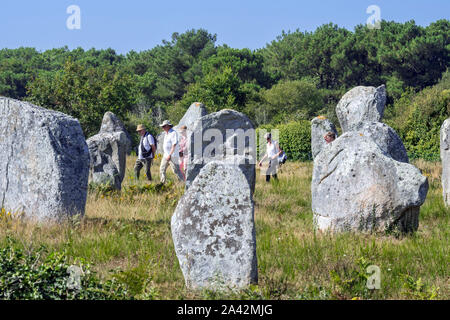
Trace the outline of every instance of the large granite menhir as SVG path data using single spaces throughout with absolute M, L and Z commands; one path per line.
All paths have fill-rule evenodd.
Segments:
M 225 109 L 205 116 L 196 121 L 189 139 L 190 143 L 189 150 L 190 161 L 188 162 L 186 176 L 186 189 L 188 189 L 202 168 L 208 163 L 212 161 L 222 161 L 226 163 L 238 165 L 244 174 L 253 194 L 255 186 L 256 139 L 254 126 L 248 117 L 241 113 L 230 109 Z
M 38 220 L 59 219 L 68 215 L 84 214 L 87 192 L 89 161 L 89 154 L 83 133 L 78 120 L 59 112 L 49 110 L 24 102 L 0 96 L 0 205 L 7 210 L 14 212 L 22 212 L 26 217 Z
M 236 166 L 217 161 L 212 161 L 205 165 L 196 177 L 191 186 L 180 199 L 171 221 L 171 229 L 176 253 L 188 288 L 193 289 L 208 288 L 212 289 L 243 288 L 253 283 L 257 283 L 257 267 L 256 244 L 254 217 L 254 207 L 251 190 L 242 171 Z
M 394 160 L 387 154 L 369 137 L 359 132 L 353 131 L 345 133 L 336 140 L 324 148 L 317 156 L 314 161 L 313 177 L 311 186 L 312 196 L 312 207 L 315 223 L 318 229 L 322 230 L 343 231 L 386 231 L 397 229 L 402 232 L 411 232 L 417 230 L 418 226 L 419 207 L 424 203 L 428 189 L 428 181 L 417 168 L 410 164 Z

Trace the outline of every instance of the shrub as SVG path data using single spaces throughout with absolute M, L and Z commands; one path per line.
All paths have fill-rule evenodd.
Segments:
M 297 122 L 290 122 L 286 124 L 281 124 L 273 127 L 271 126 L 262 126 L 257 129 L 257 137 L 260 137 L 259 130 L 265 130 L 269 132 L 272 130 L 279 130 L 279 135 L 278 139 L 280 146 L 286 154 L 289 160 L 295 160 L 306 161 L 312 159 L 311 150 L 311 126 L 310 121 L 305 120 L 301 120 Z M 260 143 L 264 148 L 265 144 L 260 142 Z
M 400 99 L 395 102 L 388 114 L 388 118 L 386 122 L 390 125 L 397 131 L 405 145 L 411 159 L 420 158 L 427 160 L 439 160 L 440 156 L 440 128 L 444 120 L 449 117 L 450 109 L 450 75 L 447 71 L 440 82 L 433 87 L 427 88 L 416 94 L 410 91 L 404 93 Z
M 57 252 L 53 252 L 41 261 L 41 256 L 46 256 L 46 251 L 44 247 L 30 253 L 26 253 L 22 250 L 14 247 L 11 241 L 5 247 L 0 250 L 0 299 L 14 300 L 19 299 L 30 299 L 34 300 L 49 299 L 124 299 L 128 298 L 126 288 L 116 280 L 101 281 L 90 269 L 90 265 L 80 259 L 76 260 L 72 263 L 69 263 L 69 258 L 65 253 Z M 70 280 L 70 269 L 75 267 L 82 271 L 80 278 L 79 286 L 72 286 Z

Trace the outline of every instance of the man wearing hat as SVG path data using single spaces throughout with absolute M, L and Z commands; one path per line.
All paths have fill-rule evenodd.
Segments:
M 145 165 L 145 170 L 147 178 L 150 182 L 152 180 L 151 171 L 150 171 L 154 156 L 156 152 L 156 146 L 154 137 L 148 132 L 147 132 L 145 127 L 142 124 L 138 125 L 136 130 L 139 134 L 141 136 L 138 151 L 138 157 L 135 164 L 134 170 L 136 179 L 139 180 L 140 171 Z
M 184 181 L 184 178 L 180 170 L 179 165 L 175 162 L 174 158 L 178 153 L 178 136 L 176 131 L 172 129 L 173 125 L 166 119 L 160 126 L 165 132 L 163 147 L 164 154 L 161 161 L 160 171 L 160 175 L 161 183 L 166 183 L 166 171 L 168 166 L 170 165 L 173 171 L 180 181 Z

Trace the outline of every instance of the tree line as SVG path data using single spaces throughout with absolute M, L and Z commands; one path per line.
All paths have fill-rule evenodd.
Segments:
M 124 55 L 118 54 L 112 49 L 96 50 L 57 48 L 41 52 L 33 48 L 0 49 L 0 95 L 32 102 L 38 105 L 67 113 L 79 119 L 86 136 L 97 133 L 104 112 L 112 111 L 131 125 L 141 121 L 154 128 L 165 117 L 176 123 L 193 101 L 205 102 L 209 112 L 230 108 L 246 113 L 257 125 L 276 125 L 293 121 L 310 120 L 318 114 L 326 115 L 339 125 L 333 110 L 343 94 L 354 86 L 363 85 L 378 86 L 385 83 L 388 94 L 388 116 L 397 128 L 409 128 L 403 120 L 396 121 L 394 117 L 405 117 L 403 106 L 421 91 L 437 84 L 446 72 L 450 61 L 450 21 L 443 19 L 422 28 L 413 21 L 402 23 L 382 21 L 380 29 L 369 29 L 363 25 L 357 25 L 352 32 L 331 23 L 320 26 L 314 32 L 284 32 L 260 50 L 238 49 L 216 44 L 218 36 L 203 29 L 174 33 L 171 38 L 151 49 L 139 52 L 131 51 Z

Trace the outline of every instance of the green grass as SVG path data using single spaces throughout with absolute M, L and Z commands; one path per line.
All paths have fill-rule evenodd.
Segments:
M 82 258 L 92 264 L 92 269 L 104 280 L 115 279 L 127 287 L 128 297 L 143 299 L 385 299 L 449 299 L 449 222 L 450 210 L 443 205 L 440 183 L 440 164 L 421 161 L 415 163 L 429 178 L 430 188 L 426 202 L 421 209 L 419 230 L 412 235 L 360 234 L 353 233 L 329 234 L 314 231 L 312 221 L 310 185 L 312 170 L 312 163 L 287 163 L 279 175 L 279 180 L 267 184 L 258 173 L 255 195 L 255 211 L 259 283 L 239 292 L 204 291 L 192 292 L 185 288 L 183 276 L 175 254 L 170 231 L 170 220 L 184 187 L 176 183 L 169 184 L 166 188 L 145 187 L 145 180 L 133 181 L 132 170 L 134 158 L 129 157 L 123 193 L 117 193 L 104 190 L 100 192 L 91 191 L 88 200 L 85 217 L 59 225 L 44 225 L 7 218 L 0 218 L 0 248 L 11 245 L 32 253 L 43 245 L 49 251 L 65 252 L 70 259 Z M 368 265 L 378 265 L 381 270 L 381 290 L 370 290 L 366 288 L 367 275 L 366 270 Z M 152 166 L 153 179 L 158 179 L 158 166 Z

